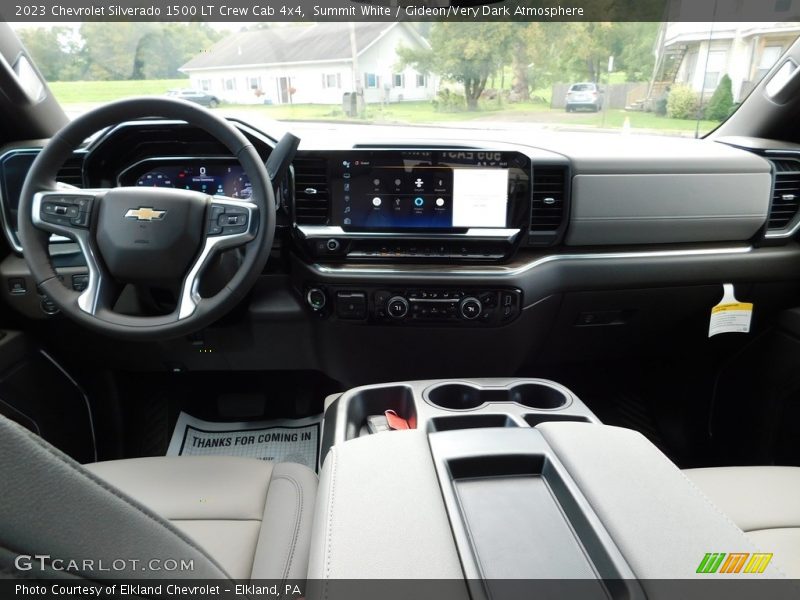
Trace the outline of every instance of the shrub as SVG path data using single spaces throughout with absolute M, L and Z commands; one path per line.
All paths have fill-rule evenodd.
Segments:
M 463 112 L 466 108 L 466 100 L 463 94 L 452 92 L 449 89 L 445 88 L 439 91 L 437 95 L 437 99 L 432 102 L 435 110 L 442 112 Z
M 724 75 L 709 102 L 706 109 L 705 118 L 710 120 L 721 121 L 725 119 L 731 114 L 734 104 L 731 79 L 728 75 Z
M 672 87 L 667 100 L 667 117 L 677 119 L 691 119 L 696 117 L 698 106 L 698 97 L 692 89 L 685 85 L 677 85 Z

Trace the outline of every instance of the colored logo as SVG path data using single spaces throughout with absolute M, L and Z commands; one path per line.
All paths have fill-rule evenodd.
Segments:
M 125 215 L 125 218 L 130 219 L 135 219 L 139 221 L 150 221 L 163 220 L 167 211 L 163 210 L 156 210 L 150 207 L 140 207 L 137 209 L 129 209 Z
M 773 553 L 706 553 L 697 568 L 696 572 L 702 574 L 760 574 L 764 572 L 772 559 Z

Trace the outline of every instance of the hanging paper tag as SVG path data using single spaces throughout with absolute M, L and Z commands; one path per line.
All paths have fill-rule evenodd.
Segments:
M 735 297 L 733 284 L 723 284 L 724 293 L 721 302 L 716 306 L 712 308 L 709 329 L 709 338 L 722 333 L 749 333 L 751 324 L 753 309 L 753 304 L 740 302 Z

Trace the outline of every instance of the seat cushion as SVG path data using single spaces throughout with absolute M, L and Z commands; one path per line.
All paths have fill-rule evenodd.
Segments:
M 791 578 L 800 578 L 800 467 L 762 467 L 734 467 L 691 469 L 684 472 L 714 503 L 717 507 L 732 519 L 762 551 L 773 553 L 778 566 Z
M 274 464 L 253 459 L 218 456 L 198 457 L 156 457 L 104 462 L 86 465 L 87 469 L 154 512 L 170 521 L 205 550 L 235 579 L 300 579 L 306 577 L 312 516 L 317 484 L 316 475 L 307 467 L 291 463 Z

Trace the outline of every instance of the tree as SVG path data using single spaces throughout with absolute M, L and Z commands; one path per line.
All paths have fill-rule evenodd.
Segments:
M 44 78 L 48 81 L 80 79 L 84 74 L 86 66 L 82 41 L 75 31 L 68 27 L 58 26 L 50 28 L 41 27 L 21 29 L 18 34 L 25 47 Z
M 85 41 L 87 53 L 89 79 L 98 80 L 126 80 L 134 78 L 137 52 L 139 45 L 143 38 L 158 28 L 160 24 L 141 22 L 115 22 L 111 27 L 109 23 L 95 22 L 87 22 L 82 24 L 80 32 Z
M 734 101 L 732 90 L 732 81 L 726 73 L 721 79 L 706 108 L 705 117 L 709 120 L 721 121 L 727 118 L 732 112 Z
M 560 23 L 521 23 L 522 29 L 517 38 L 521 50 L 515 50 L 515 78 L 521 81 L 526 73 L 529 78 L 534 77 L 538 86 L 548 83 L 582 80 L 597 81 L 606 70 L 609 56 L 615 56 L 615 70 L 625 72 L 627 81 L 648 81 L 651 75 L 654 63 L 654 50 L 659 24 L 648 22 L 588 23 L 582 22 Z
M 467 109 L 473 111 L 478 109 L 478 100 L 485 89 L 489 77 L 509 61 L 516 29 L 505 23 L 475 22 L 439 22 L 431 28 L 429 49 L 418 49 L 400 48 L 398 52 L 402 68 L 409 65 L 421 72 L 431 72 L 464 85 Z
M 165 23 L 115 22 L 112 27 L 107 23 L 84 23 L 81 27 L 81 34 L 85 41 L 89 78 L 100 80 L 157 79 L 180 77 L 179 68 L 192 57 L 207 49 L 223 36 L 205 23 Z

